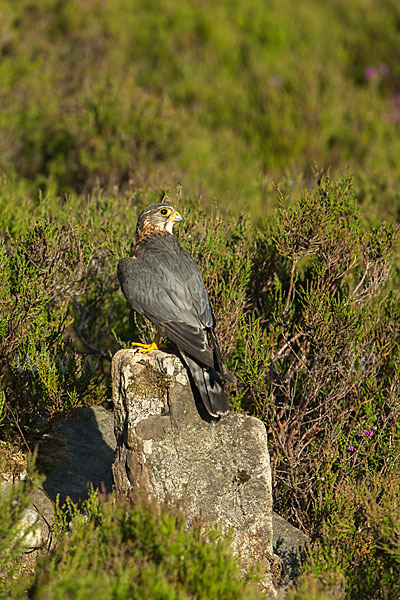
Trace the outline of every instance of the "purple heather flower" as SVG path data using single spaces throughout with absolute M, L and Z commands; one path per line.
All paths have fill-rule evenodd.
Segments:
M 354 447 L 350 445 L 349 447 L 348 445 L 348 449 L 351 453 L 352 452 L 354 451 Z
M 377 78 L 378 74 L 378 72 L 376 68 L 372 66 L 369 66 L 364 69 L 364 75 L 367 80 L 372 80 Z
M 372 436 L 375 432 L 375 430 L 371 429 L 367 430 L 362 430 L 357 434 L 359 437 L 364 436 Z

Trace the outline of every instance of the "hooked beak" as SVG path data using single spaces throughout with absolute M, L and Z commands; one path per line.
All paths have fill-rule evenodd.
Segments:
M 175 212 L 173 216 L 173 223 L 182 222 L 184 222 L 184 219 L 180 213 L 176 212 Z

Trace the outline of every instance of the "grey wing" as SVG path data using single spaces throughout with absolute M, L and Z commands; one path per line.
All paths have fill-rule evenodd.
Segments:
M 146 316 L 180 348 L 207 366 L 214 366 L 214 354 L 208 343 L 207 329 L 211 328 L 213 323 L 212 314 L 207 295 L 201 276 L 193 260 L 180 246 L 180 252 L 171 259 L 170 255 L 147 251 L 145 255 L 140 258 L 122 259 L 118 266 L 118 275 L 123 292 L 134 310 Z

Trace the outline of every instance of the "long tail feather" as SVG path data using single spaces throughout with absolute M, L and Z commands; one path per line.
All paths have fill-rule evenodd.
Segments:
M 185 353 L 180 351 L 183 359 L 189 369 L 204 405 L 207 411 L 211 416 L 216 417 L 229 413 L 229 404 L 228 399 L 223 389 L 221 380 L 217 371 L 210 367 L 203 367 Z

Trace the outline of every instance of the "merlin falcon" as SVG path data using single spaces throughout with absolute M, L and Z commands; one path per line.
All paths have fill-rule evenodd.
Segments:
M 221 379 L 236 380 L 223 364 L 220 351 L 214 330 L 214 319 L 205 287 L 200 273 L 193 259 L 180 245 L 173 233 L 173 224 L 184 221 L 181 215 L 172 205 L 161 203 L 149 205 L 138 217 L 136 233 L 136 244 L 132 257 L 121 259 L 118 265 L 118 277 L 124 294 L 133 310 L 147 317 L 158 329 L 155 341 L 151 344 L 131 344 L 139 347 L 139 352 L 146 352 L 160 348 L 160 338 L 163 334 L 176 345 L 190 373 L 204 405 L 209 414 L 214 417 L 227 414 L 229 410 L 229 403 Z

